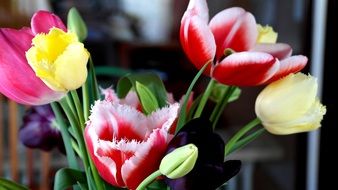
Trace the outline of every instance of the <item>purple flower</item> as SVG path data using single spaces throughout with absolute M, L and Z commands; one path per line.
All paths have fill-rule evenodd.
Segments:
M 49 151 L 55 147 L 58 147 L 62 151 L 64 150 L 64 146 L 62 140 L 61 134 L 59 130 L 56 125 L 55 117 L 49 105 L 45 105 L 41 106 L 35 106 L 30 108 L 25 114 L 23 118 L 23 124 L 19 131 L 19 138 L 22 143 L 26 146 L 30 148 L 36 148 L 41 149 L 45 151 Z
M 169 144 L 167 154 L 176 148 L 191 143 L 195 144 L 198 148 L 198 157 L 195 165 L 192 171 L 182 178 L 174 179 L 166 179 L 167 184 L 174 190 L 185 190 L 196 189 L 213 190 L 222 185 L 234 176 L 240 171 L 241 161 L 237 160 L 231 160 L 224 162 L 224 142 L 221 137 L 212 131 L 212 125 L 209 120 L 198 118 L 190 121 L 180 130 Z

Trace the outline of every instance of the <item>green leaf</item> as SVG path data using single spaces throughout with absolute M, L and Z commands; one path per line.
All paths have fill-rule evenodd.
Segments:
M 117 77 L 123 77 L 128 74 L 133 72 L 130 70 L 117 67 L 109 66 L 95 66 L 96 73 L 98 76 L 102 76 Z
M 160 107 L 159 106 L 155 96 L 153 94 L 146 86 L 142 84 L 137 81 L 136 82 L 136 91 L 139 96 L 140 101 L 144 111 L 146 115 L 147 115 L 156 110 Z
M 28 188 L 22 185 L 10 180 L 2 178 L 0 178 L 0 189 L 18 190 L 28 190 Z
M 138 73 L 134 74 L 129 74 L 119 80 L 117 86 L 117 94 L 119 98 L 124 98 L 128 93 L 131 88 L 136 89 L 136 81 L 137 81 L 147 87 L 153 94 L 155 96 L 159 106 L 159 108 L 161 108 L 167 105 L 167 93 L 164 85 L 162 81 L 156 74 L 152 73 Z
M 54 189 L 55 190 L 63 190 L 68 188 L 79 183 L 83 186 L 87 187 L 86 174 L 82 171 L 77 170 L 69 168 L 63 168 L 58 170 L 55 176 Z
M 79 41 L 83 41 L 87 36 L 88 33 L 86 25 L 84 21 L 80 15 L 76 8 L 75 9 L 74 7 L 69 10 L 67 18 L 67 27 L 68 29 L 76 34 L 79 40 Z
M 214 84 L 212 92 L 210 96 L 210 99 L 215 102 L 219 102 L 222 98 L 222 95 L 228 90 L 230 86 L 225 85 L 220 83 Z M 231 95 L 229 99 L 228 98 L 228 103 L 236 100 L 240 97 L 241 91 L 241 89 L 237 87 Z

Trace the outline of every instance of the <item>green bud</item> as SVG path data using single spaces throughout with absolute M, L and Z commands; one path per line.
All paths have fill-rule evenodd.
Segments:
M 87 29 L 86 25 L 76 8 L 74 8 L 74 7 L 70 9 L 68 13 L 67 24 L 67 29 L 75 33 L 78 37 L 79 41 L 83 41 L 87 36 Z
M 171 179 L 174 179 L 182 177 L 189 173 L 193 168 L 196 162 L 198 155 L 198 148 L 193 144 L 190 144 L 177 148 L 173 151 L 165 156 L 162 160 L 159 169 L 161 173 Z

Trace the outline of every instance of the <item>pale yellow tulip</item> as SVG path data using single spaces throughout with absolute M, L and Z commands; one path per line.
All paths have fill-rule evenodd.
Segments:
M 314 130 L 321 126 L 320 122 L 323 118 L 323 116 L 326 112 L 326 108 L 320 102 L 317 97 L 317 90 L 318 86 L 315 78 L 309 75 L 308 76 L 301 73 L 291 74 L 286 77 L 272 83 L 267 86 L 258 96 L 256 100 L 255 110 L 257 116 L 261 121 L 263 126 L 271 133 L 281 135 L 290 134 Z

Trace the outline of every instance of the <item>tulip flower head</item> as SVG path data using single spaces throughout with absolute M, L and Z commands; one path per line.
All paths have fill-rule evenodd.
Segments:
M 64 151 L 64 147 L 60 131 L 56 125 L 55 117 L 49 105 L 44 105 L 42 106 L 34 106 L 29 109 L 25 114 L 23 118 L 23 122 L 22 126 L 19 131 L 19 138 L 22 143 L 26 146 L 30 148 L 36 148 L 41 149 L 45 151 L 49 151 L 55 147 L 59 147 L 60 151 Z
M 19 30 L 4 28 L 0 28 L 0 40 L 1 44 L 0 53 L 0 92 L 9 98 L 19 103 L 29 105 L 40 105 L 59 100 L 64 97 L 67 91 L 80 87 L 85 80 L 87 75 L 86 65 L 89 54 L 82 44 L 78 42 L 76 35 L 69 33 L 60 18 L 52 13 L 45 11 L 38 11 L 33 16 L 31 20 L 31 28 L 25 27 Z
M 165 180 L 172 190 L 185 190 L 204 189 L 208 190 L 215 189 L 223 184 L 237 174 L 240 170 L 241 162 L 237 160 L 231 160 L 224 162 L 224 142 L 220 136 L 213 132 L 211 123 L 208 119 L 197 118 L 188 122 L 175 136 L 168 145 L 167 153 L 170 154 L 178 148 L 191 143 L 195 145 L 198 149 L 198 156 L 193 169 L 184 176 L 180 178 L 170 179 Z
M 301 73 L 291 74 L 286 77 L 272 83 L 265 88 L 257 97 L 255 107 L 256 114 L 261 121 L 264 127 L 270 132 L 274 134 L 283 135 L 296 133 L 314 130 L 320 127 L 320 123 L 326 112 L 326 108 L 320 102 L 316 96 L 317 92 L 317 83 L 315 78 L 309 75 L 308 76 Z
M 290 46 L 282 43 L 274 44 L 278 35 L 273 32 L 271 28 L 257 26 L 254 16 L 250 13 L 239 7 L 228 8 L 218 13 L 208 22 L 209 18 L 206 0 L 190 0 L 188 7 L 181 21 L 180 34 L 180 39 L 183 49 L 190 60 L 194 64 L 196 68 L 201 69 L 206 63 L 213 62 L 204 72 L 219 82 L 227 85 L 242 86 L 252 86 L 270 83 L 286 75 L 300 71 L 307 64 L 307 58 L 301 55 L 290 57 L 292 50 Z M 233 52 L 230 56 L 228 52 Z
M 128 105 L 104 100 L 105 101 L 97 101 L 92 108 L 92 113 L 89 118 L 85 132 L 85 138 L 90 155 L 101 177 L 114 186 L 123 187 L 134 189 L 151 173 L 158 169 L 162 158 L 172 137 L 169 131 L 176 118 L 179 107 L 177 103 L 168 106 L 158 110 L 146 116 L 135 108 Z

